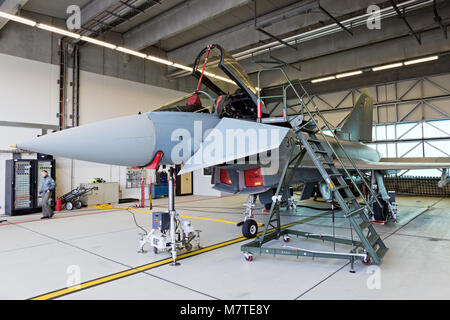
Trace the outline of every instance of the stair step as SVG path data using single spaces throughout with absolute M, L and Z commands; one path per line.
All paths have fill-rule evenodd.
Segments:
M 310 142 L 316 143 L 319 144 L 321 143 L 321 141 L 317 139 L 312 138 L 308 138 L 307 141 Z
M 389 249 L 384 247 L 382 248 L 381 246 L 376 252 L 377 256 L 381 259 L 383 258 Z
M 371 246 L 373 247 L 375 244 L 380 238 L 381 237 L 377 234 L 371 234 L 368 238 L 368 240 Z
M 349 197 L 343 198 L 344 202 L 349 202 L 355 200 L 356 200 L 356 198 L 352 196 L 353 197 Z
M 364 212 L 364 207 L 362 207 L 358 209 L 351 212 L 347 214 L 347 217 L 351 217 L 362 213 Z
M 360 228 L 363 229 L 364 229 L 368 228 L 371 224 L 371 222 L 367 221 L 368 222 L 364 222 L 360 224 Z
M 323 164 L 331 166 L 334 165 L 334 162 L 329 162 L 325 161 L 321 163 L 323 163 Z
M 343 185 L 339 186 L 335 186 L 336 191 L 337 190 L 341 190 L 349 187 L 347 186 L 349 185 Z
M 314 150 L 315 153 L 324 154 L 328 154 L 328 152 L 324 150 Z
M 342 174 L 338 173 L 335 173 L 327 175 L 331 178 L 338 177 L 342 176 Z
M 307 124 L 302 127 L 301 126 L 301 131 L 304 131 L 311 134 L 314 134 L 318 132 L 317 127 L 314 123 L 310 123 L 308 124 Z

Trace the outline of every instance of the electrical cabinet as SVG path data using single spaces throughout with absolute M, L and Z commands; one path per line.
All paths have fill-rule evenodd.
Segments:
M 126 189 L 140 188 L 141 187 L 141 183 L 142 177 L 145 177 L 145 171 L 142 169 L 133 169 L 132 167 L 128 167 L 127 169 L 126 180 Z
M 42 184 L 41 170 L 47 170 L 50 176 L 56 181 L 55 168 L 55 161 L 50 159 L 15 159 L 13 160 L 6 160 L 5 189 L 5 213 L 10 216 L 40 212 L 42 207 L 42 198 L 38 194 Z M 55 199 L 53 191 L 51 198 Z M 52 205 L 54 205 L 54 200 L 52 200 Z
M 95 188 L 87 193 L 81 196 L 80 199 L 85 206 L 92 206 L 106 204 L 117 204 L 119 201 L 119 184 L 116 182 L 107 182 L 103 183 L 98 183 L 80 184 L 81 187 L 90 188 Z

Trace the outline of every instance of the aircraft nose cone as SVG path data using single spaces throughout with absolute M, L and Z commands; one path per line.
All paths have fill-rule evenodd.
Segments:
M 153 123 L 149 118 L 147 114 L 143 114 L 102 121 L 45 135 L 32 140 L 17 144 L 17 148 L 29 151 L 86 161 L 93 162 L 124 166 L 145 166 L 151 162 L 155 153 L 155 129 Z

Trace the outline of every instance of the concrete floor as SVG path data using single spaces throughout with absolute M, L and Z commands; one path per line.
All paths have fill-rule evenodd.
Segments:
M 450 299 L 450 292 L 448 266 L 450 262 L 450 217 L 448 213 L 450 198 L 398 197 L 399 221 L 392 225 L 377 225 L 376 228 L 390 249 L 380 267 L 355 264 L 356 274 L 349 273 L 348 261 L 342 260 L 300 258 L 281 256 L 257 256 L 252 263 L 245 262 L 239 247 L 248 240 L 183 259 L 178 267 L 164 265 L 64 295 L 60 299 L 318 299 Z M 151 250 L 144 254 L 137 253 L 140 229 L 136 227 L 131 214 L 125 210 L 82 210 L 58 213 L 52 220 L 40 220 L 40 214 L 6 218 L 9 222 L 0 224 L 0 272 L 3 276 L 0 288 L 0 299 L 27 299 L 65 288 L 74 275 L 74 270 L 79 270 L 81 282 L 101 278 L 169 257 L 166 253 L 155 255 Z M 241 213 L 246 196 L 231 196 L 219 198 L 191 196 L 177 199 L 177 210 L 182 215 L 236 222 L 242 219 Z M 240 229 L 230 223 L 196 219 L 192 221 L 196 229 L 201 229 L 201 246 L 206 247 L 229 240 L 236 240 L 241 234 Z M 325 215 L 295 227 L 302 230 L 326 233 L 331 233 L 331 217 Z M 317 215 L 325 211 L 300 208 L 295 215 L 286 211 L 281 219 L 283 224 Z M 289 246 L 330 250 L 319 241 L 293 239 Z M 137 223 L 150 230 L 151 220 L 148 213 L 136 213 Z M 349 236 L 348 222 L 337 217 L 336 233 Z M 155 200 L 156 209 L 165 207 L 167 199 Z M 324 207 L 323 203 L 308 201 L 302 205 Z M 258 220 L 263 223 L 266 215 L 258 214 Z M 282 242 L 278 240 L 268 245 L 281 246 Z M 345 252 L 349 249 L 337 246 L 336 250 Z

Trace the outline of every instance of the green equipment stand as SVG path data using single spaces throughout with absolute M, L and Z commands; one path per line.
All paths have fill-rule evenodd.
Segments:
M 299 94 L 281 68 L 261 70 L 258 74 L 258 86 L 260 86 L 260 74 L 265 71 L 280 70 L 285 77 L 288 84 L 284 87 L 282 96 L 284 121 L 290 124 L 302 148 L 300 152 L 295 154 L 296 145 L 294 144 L 291 150 L 290 155 L 284 166 L 278 187 L 274 196 L 270 211 L 262 233 L 255 240 L 242 246 L 241 249 L 247 261 L 252 261 L 254 255 L 268 254 L 273 256 L 280 255 L 287 255 L 299 257 L 346 259 L 351 263 L 351 272 L 354 272 L 354 262 L 360 260 L 365 264 L 381 264 L 382 260 L 388 249 L 369 220 L 369 212 L 373 214 L 372 208 L 366 201 L 347 168 L 358 175 L 374 198 L 377 198 L 361 172 L 345 150 L 331 127 L 322 115 L 312 99 L 300 84 L 303 95 Z M 331 191 L 334 217 L 334 200 L 338 203 L 344 215 L 350 223 L 352 234 L 354 229 L 359 239 L 348 238 L 318 234 L 285 228 L 281 227 L 280 216 L 280 208 L 281 196 L 289 184 L 293 175 L 300 164 L 307 153 Z M 262 246 L 270 241 L 282 238 L 285 243 L 290 242 L 290 236 L 309 238 L 352 246 L 350 252 L 322 251 L 286 247 L 280 248 L 266 247 Z M 287 89 L 292 89 L 299 100 L 300 112 L 293 116 L 287 116 L 287 98 L 286 93 Z M 328 140 L 323 129 L 319 126 L 315 116 L 319 116 L 325 125 L 325 129 L 332 134 L 328 138 L 335 141 L 334 148 Z M 360 204 L 350 188 L 349 181 L 365 203 Z M 343 153 L 348 163 L 346 167 L 337 152 L 338 148 L 342 156 Z M 314 107 L 314 111 L 310 110 L 307 105 L 311 103 Z M 341 169 L 336 169 L 335 160 L 340 164 Z M 304 103 L 304 99 L 308 99 L 308 103 Z M 266 97 L 261 97 L 259 92 L 259 100 Z M 321 140 L 317 135 L 323 136 Z

